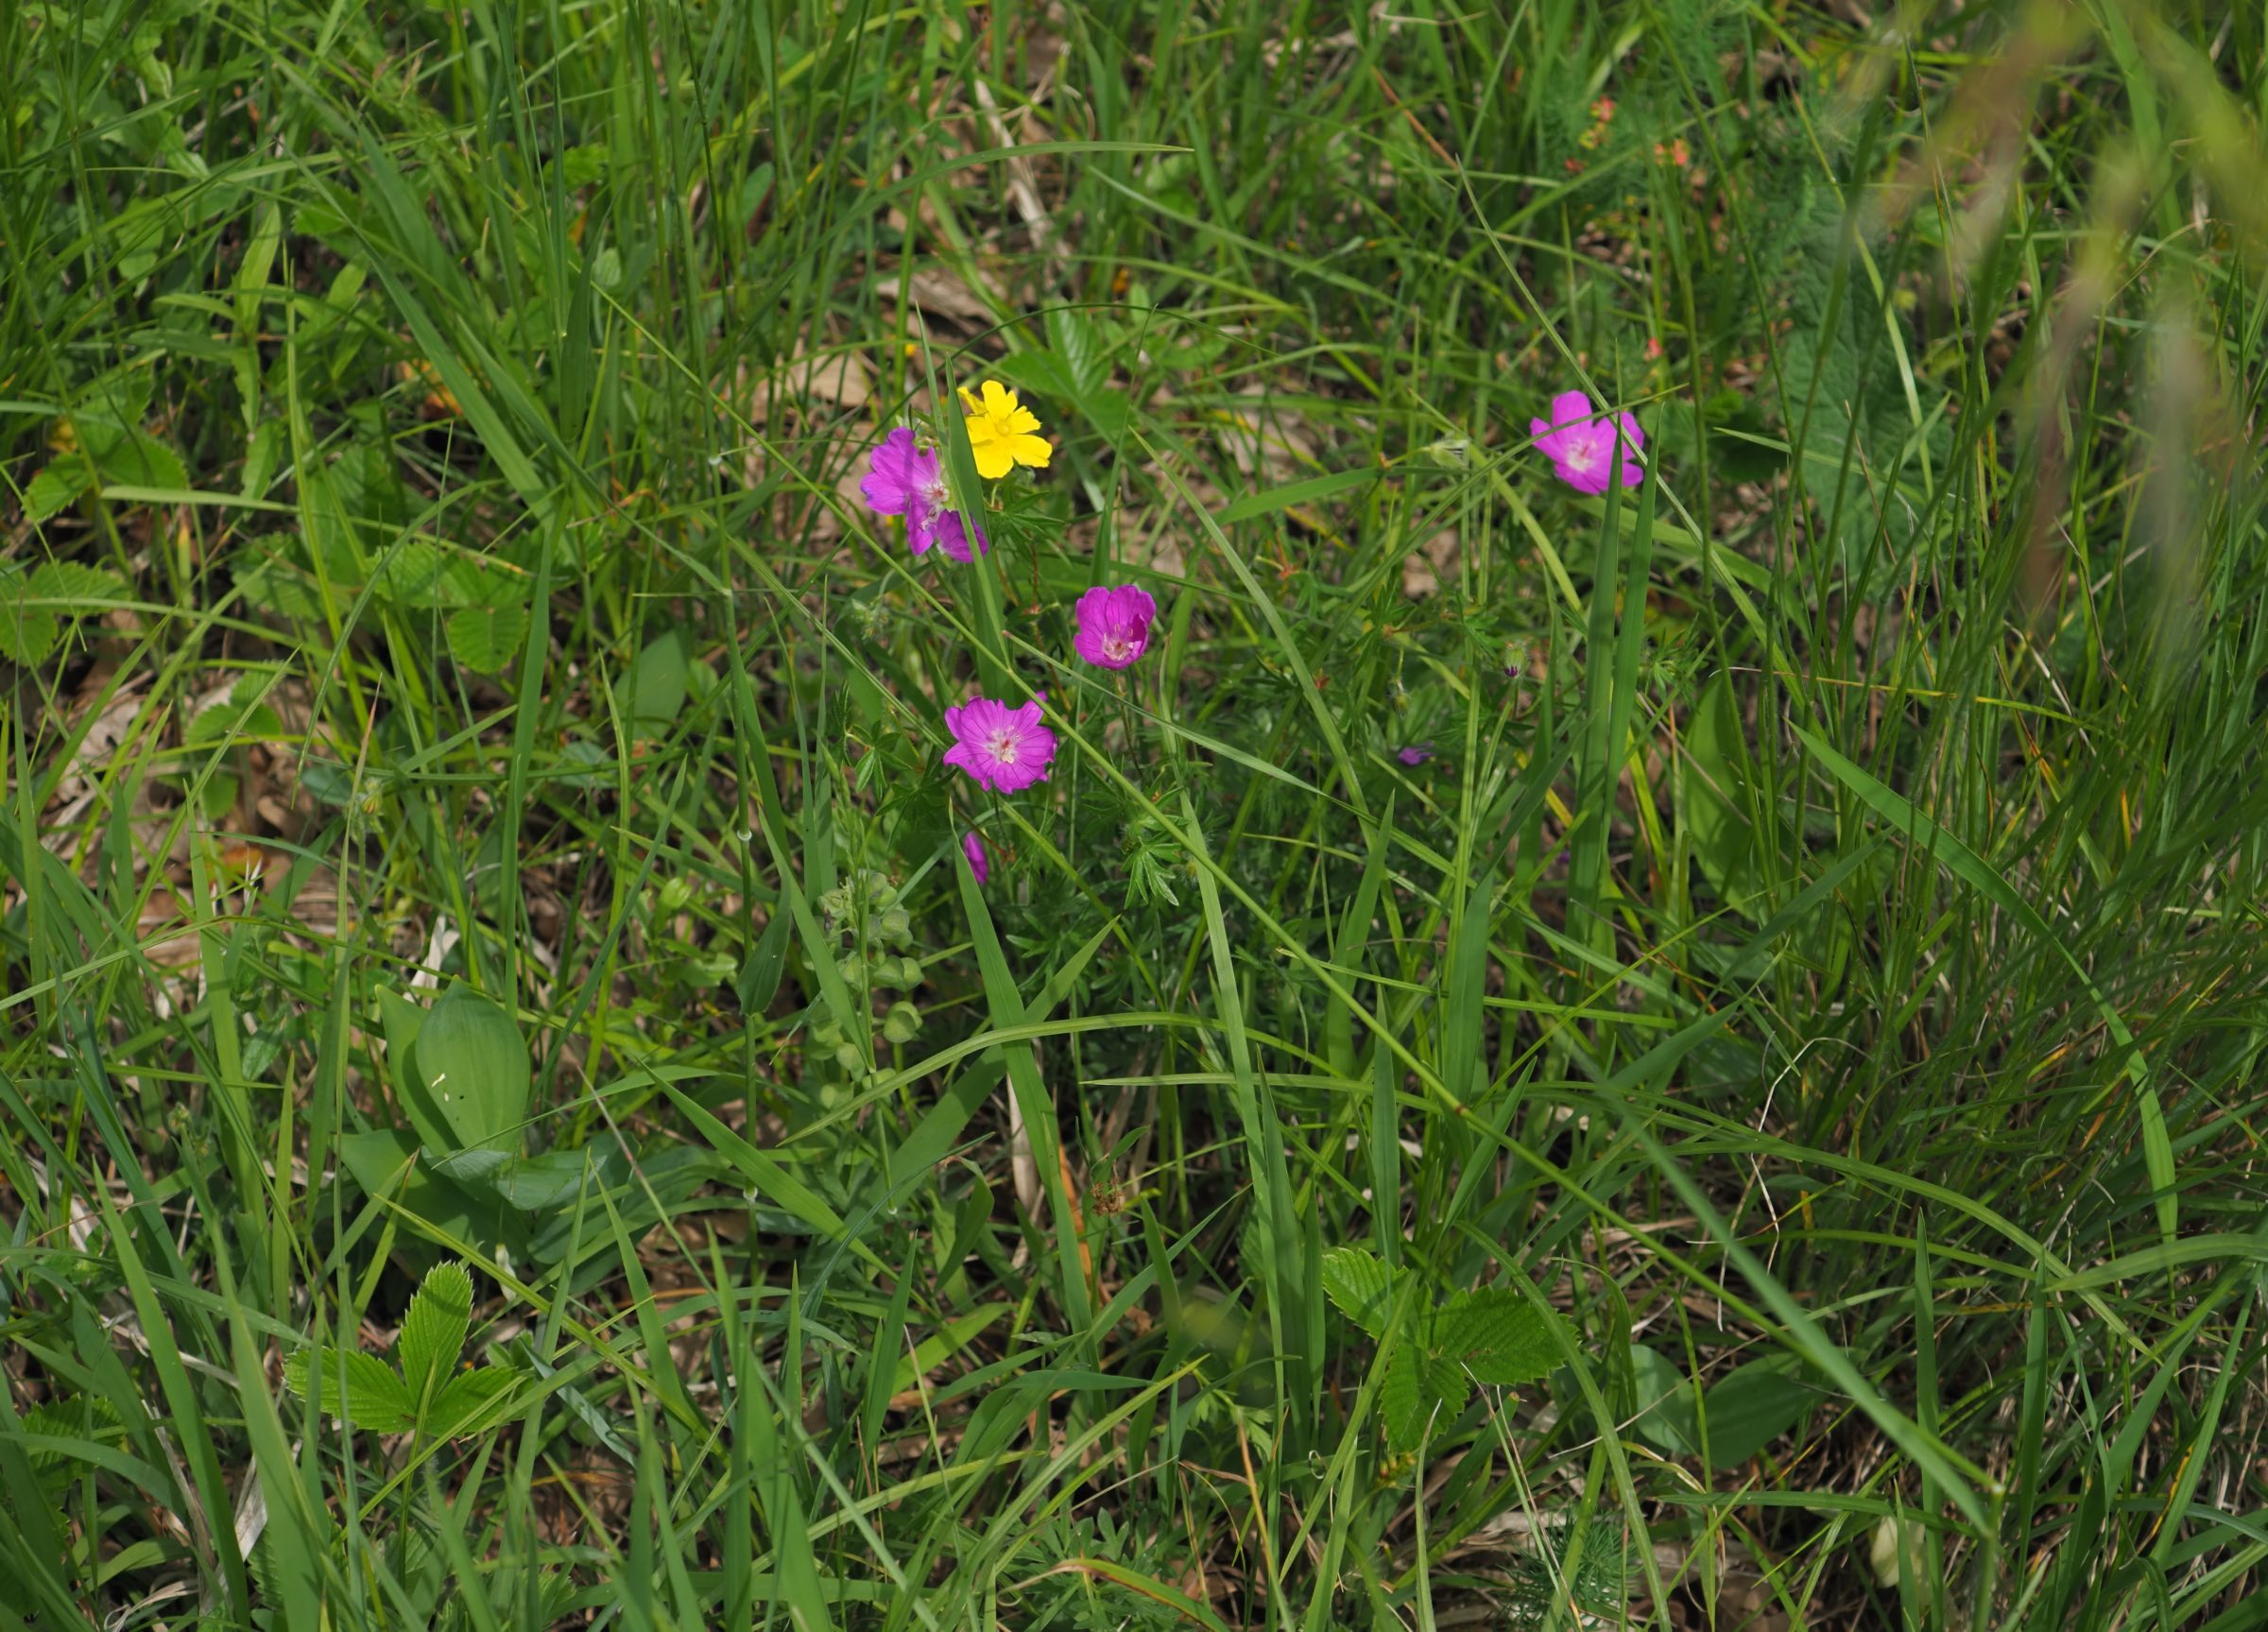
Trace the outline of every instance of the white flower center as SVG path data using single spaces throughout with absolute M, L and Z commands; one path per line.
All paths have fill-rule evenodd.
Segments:
M 1125 660 L 1131 656 L 1131 643 L 1122 635 L 1107 636 L 1102 645 L 1106 655 L 1114 660 Z
M 988 750 L 996 763 L 1006 764 L 1016 764 L 1018 754 L 1018 741 L 1012 733 L 1003 730 L 993 733 L 988 744 Z

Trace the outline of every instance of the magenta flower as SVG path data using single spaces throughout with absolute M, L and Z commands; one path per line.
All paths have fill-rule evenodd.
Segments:
M 1005 794 L 1015 793 L 1045 779 L 1057 744 L 1055 735 L 1042 722 L 1040 699 L 1019 707 L 974 696 L 965 704 L 945 710 L 945 725 L 956 740 L 944 755 L 944 763 L 965 770 L 979 785 Z
M 933 540 L 948 557 L 959 562 L 968 563 L 973 558 L 962 513 L 954 510 L 946 510 L 937 518 Z M 977 550 L 988 551 L 988 541 L 980 525 L 975 529 Z
M 981 885 L 988 881 L 988 856 L 980 836 L 974 831 L 964 834 L 962 844 L 963 851 L 975 881 Z
M 1135 585 L 1090 588 L 1075 605 L 1078 626 L 1074 644 L 1078 656 L 1093 665 L 1124 670 L 1144 652 L 1157 609 L 1149 593 Z
M 1537 449 L 1552 460 L 1555 475 L 1578 491 L 1589 494 L 1604 494 L 1611 481 L 1615 456 L 1615 427 L 1622 431 L 1622 482 L 1624 487 L 1638 487 L 1643 478 L 1638 454 L 1645 439 L 1634 418 L 1626 410 L 1610 418 L 1595 413 L 1586 393 L 1575 391 L 1555 395 L 1551 404 L 1552 420 L 1531 419 L 1531 431 Z
M 871 452 L 868 473 L 860 486 L 868 505 L 877 514 L 906 518 L 909 547 L 919 557 L 936 544 L 954 559 L 966 562 L 973 558 L 960 514 L 950 507 L 951 494 L 936 452 L 918 447 L 911 429 L 898 426 Z M 982 548 L 988 543 L 978 528 L 978 543 Z
M 1410 766 L 1420 765 L 1435 757 L 1434 747 L 1430 741 L 1406 746 L 1398 750 L 1397 757 L 1403 764 Z

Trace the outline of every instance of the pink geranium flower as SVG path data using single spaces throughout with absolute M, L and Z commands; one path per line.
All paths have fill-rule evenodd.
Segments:
M 966 562 L 973 558 L 961 514 L 951 508 L 951 495 L 936 451 L 918 447 L 911 429 L 897 426 L 872 452 L 861 489 L 870 507 L 880 515 L 906 517 L 909 547 L 919 557 L 936 544 L 954 559 Z M 978 545 L 984 547 L 987 541 L 978 528 Z
M 975 881 L 981 885 L 988 881 L 988 854 L 978 833 L 971 832 L 965 834 L 962 843 L 963 851 Z
M 1588 494 L 1604 494 L 1611 481 L 1615 459 L 1616 428 L 1622 432 L 1622 482 L 1624 487 L 1637 487 L 1643 478 L 1638 452 L 1643 447 L 1643 435 L 1632 415 L 1625 411 L 1609 418 L 1595 412 L 1586 393 L 1574 391 L 1557 394 L 1551 403 L 1552 420 L 1531 419 L 1531 431 L 1537 449 L 1550 458 L 1556 475 L 1575 490 Z
M 1094 665 L 1122 670 L 1140 659 L 1146 647 L 1157 607 L 1151 595 L 1137 585 L 1091 588 L 1081 596 L 1075 607 L 1078 626 L 1074 644 L 1078 656 Z
M 945 763 L 962 769 L 982 786 L 1005 794 L 1015 793 L 1045 779 L 1057 747 L 1057 737 L 1043 723 L 1040 699 L 1017 708 L 996 700 L 974 696 L 965 704 L 945 710 L 945 724 L 956 741 L 943 757 Z
M 938 519 L 935 531 L 935 541 L 949 558 L 963 563 L 971 562 L 973 558 L 962 512 L 947 509 Z M 988 551 L 988 541 L 980 525 L 975 530 L 977 551 Z

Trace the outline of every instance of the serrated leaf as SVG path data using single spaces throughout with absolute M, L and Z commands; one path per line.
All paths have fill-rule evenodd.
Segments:
M 77 454 L 60 455 L 36 474 L 24 491 L 25 519 L 36 524 L 47 522 L 94 486 L 94 472 L 85 459 Z
M 235 582 L 246 603 L 288 618 L 312 620 L 321 616 L 322 603 L 311 575 L 287 563 L 269 561 L 237 574 Z
M 126 585 L 116 574 L 81 563 L 47 561 L 32 571 L 28 581 L 29 593 L 34 598 L 66 604 L 56 609 L 67 615 L 81 615 L 94 610 L 88 603 L 99 600 L 123 598 Z
M 54 611 L 29 604 L 32 598 L 26 574 L 0 572 L 0 655 L 27 666 L 43 661 L 53 650 L 61 629 Z
M 414 1404 L 400 1376 L 376 1357 L 358 1350 L 324 1347 L 298 1350 L 286 1360 L 285 1383 L 303 1400 L 313 1403 L 316 1396 L 315 1368 L 320 1367 L 320 1410 L 328 1416 L 360 1429 L 383 1433 L 400 1432 L 414 1425 Z
M 1105 335 L 1087 314 L 1070 307 L 1056 307 L 1046 313 L 1045 326 L 1049 346 L 1059 362 L 1074 395 L 1083 401 L 1100 390 L 1108 382 L 1108 343 Z
M 1563 1353 L 1555 1330 L 1559 1318 L 1538 1308 L 1513 1288 L 1493 1287 L 1453 1296 L 1438 1314 L 1435 1331 L 1439 1349 L 1478 1382 L 1508 1386 L 1538 1382 L 1562 1361 Z
M 508 1151 L 517 1148 L 532 1083 L 532 1067 L 527 1047 L 511 1017 L 492 1000 L 458 981 L 435 1005 L 420 1027 L 411 1054 L 416 1079 L 455 1141 L 449 1151 L 483 1146 Z
M 229 697 L 206 708 L 189 721 L 183 731 L 183 746 L 190 748 L 208 747 L 226 742 L 272 742 L 286 734 L 281 719 L 266 702 L 253 700 L 249 693 L 257 690 L 257 679 L 247 678 Z
M 411 1299 L 401 1330 L 398 1349 L 404 1383 L 413 1402 L 423 1404 L 438 1398 L 455 1366 L 468 1332 L 472 1291 L 471 1278 L 461 1263 L 446 1261 L 429 1269 Z
M 166 444 L 140 428 L 128 428 L 124 435 L 97 449 L 89 443 L 100 479 L 105 486 L 181 491 L 188 489 L 188 476 L 180 455 Z
M 1391 1304 L 1391 1272 L 1382 1260 L 1365 1249 L 1350 1246 L 1332 1249 L 1323 1255 L 1322 1275 L 1326 1294 L 1339 1311 L 1373 1339 L 1383 1338 Z
M 446 596 L 446 570 L 448 562 L 442 552 L 428 540 L 413 537 L 401 540 L 386 553 L 377 575 L 377 590 L 382 596 L 395 606 L 408 608 L 428 608 L 450 603 Z
M 464 606 L 448 617 L 445 629 L 451 654 L 459 664 L 481 674 L 496 674 L 505 668 L 524 649 L 528 621 L 526 609 L 515 601 L 502 601 L 495 604 Z
M 1388 1359 L 1380 1382 L 1378 1398 L 1381 1421 L 1389 1450 L 1398 1453 L 1415 1448 L 1419 1438 L 1418 1428 L 1421 1384 L 1420 1370 L 1414 1345 L 1404 1341 Z
M 426 1432 L 438 1438 L 454 1437 L 484 1425 L 480 1419 L 509 1393 L 519 1375 L 507 1366 L 486 1366 L 457 1375 L 442 1387 L 430 1405 L 425 1423 Z
M 1415 1450 L 1425 1436 L 1460 1414 L 1471 1389 L 1457 1364 L 1444 1356 L 1422 1354 L 1413 1343 L 1404 1342 L 1396 1350 L 1381 1382 L 1380 1409 L 1389 1450 L 1398 1453 Z

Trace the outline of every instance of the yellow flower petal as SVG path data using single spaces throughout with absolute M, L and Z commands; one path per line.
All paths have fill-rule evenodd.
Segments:
M 1016 463 L 1007 443 L 988 439 L 972 443 L 972 452 L 978 472 L 983 479 L 993 480 L 1007 475 Z
M 966 412 L 971 415 L 980 414 L 982 410 L 978 398 L 966 387 L 960 387 L 959 391 Z
M 1010 435 L 1032 434 L 1039 432 L 1040 424 L 1037 417 L 1030 409 L 1019 406 L 1005 421 L 1004 428 Z
M 1045 468 L 1052 458 L 1052 444 L 1038 436 L 1021 435 L 1010 439 L 1006 445 L 1010 455 L 1015 462 L 1034 468 Z
M 1019 402 L 1016 394 L 997 381 L 988 380 L 983 384 L 984 410 L 988 415 L 1005 418 L 1013 415 L 1019 407 Z

